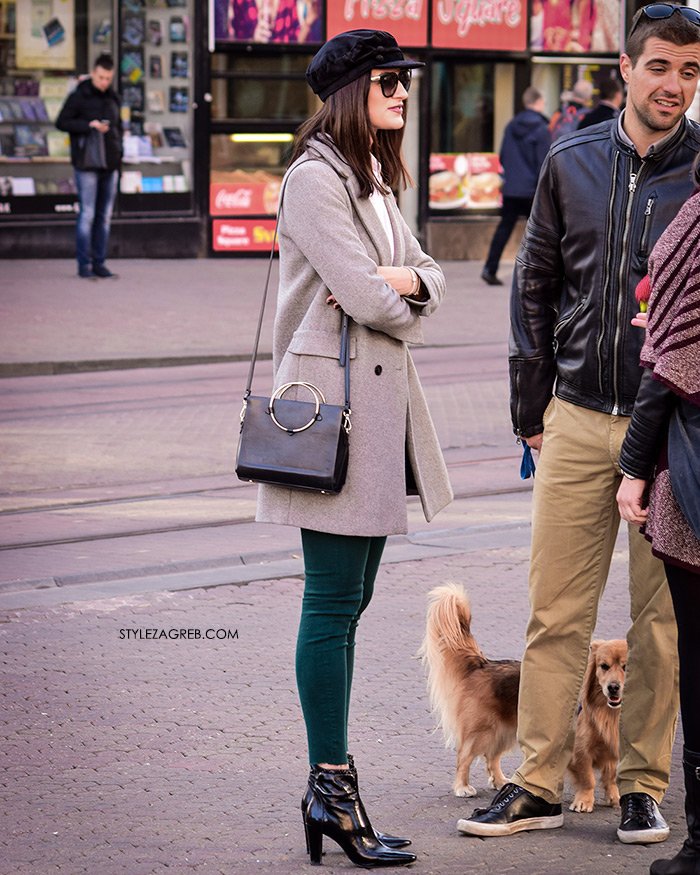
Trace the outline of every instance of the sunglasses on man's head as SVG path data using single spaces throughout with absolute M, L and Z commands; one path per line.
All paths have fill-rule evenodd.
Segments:
M 393 97 L 400 83 L 407 93 L 410 89 L 412 74 L 411 69 L 403 69 L 398 72 L 389 72 L 369 78 L 371 82 L 379 82 L 381 87 L 382 93 L 385 98 L 389 98 Z
M 666 3 L 655 3 L 642 8 L 641 12 L 649 19 L 656 20 L 670 18 L 674 12 L 678 12 L 687 20 L 700 27 L 700 12 L 692 8 L 686 6 L 682 6 Z M 634 30 L 644 16 L 640 15 L 639 16 L 628 34 L 628 40 Z

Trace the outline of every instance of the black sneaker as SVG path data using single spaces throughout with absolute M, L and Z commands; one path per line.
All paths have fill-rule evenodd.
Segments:
M 500 286 L 504 283 L 494 274 L 488 272 L 484 270 L 481 275 L 481 278 L 489 285 L 496 286 Z
M 656 802 L 649 794 L 638 792 L 623 795 L 620 800 L 621 814 L 621 822 L 617 832 L 618 839 L 624 843 L 654 843 L 663 841 L 669 836 L 669 827 L 661 815 Z
M 118 278 L 118 274 L 114 273 L 107 268 L 104 264 L 94 264 L 93 269 L 94 275 L 99 278 Z
M 87 279 L 95 280 L 96 276 L 91 267 L 89 266 L 80 266 L 78 270 L 78 275 L 80 278 Z
M 499 836 L 510 835 L 522 831 L 540 829 L 551 829 L 563 826 L 563 817 L 561 804 L 549 804 L 543 799 L 512 783 L 506 783 L 496 795 L 488 808 L 476 808 L 470 818 L 458 820 L 457 829 L 462 833 L 480 836 Z

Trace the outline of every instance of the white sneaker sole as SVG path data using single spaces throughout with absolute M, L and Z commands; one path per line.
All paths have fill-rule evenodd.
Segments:
M 564 823 L 564 815 L 560 815 L 517 820 L 507 824 L 491 824 L 462 819 L 457 822 L 458 831 L 464 834 L 479 836 L 507 836 L 523 831 L 543 829 L 552 829 L 562 827 Z
M 662 842 L 666 840 L 670 832 L 670 828 L 665 829 L 647 830 L 625 831 L 618 829 L 617 832 L 618 839 L 623 843 L 628 844 L 649 844 Z

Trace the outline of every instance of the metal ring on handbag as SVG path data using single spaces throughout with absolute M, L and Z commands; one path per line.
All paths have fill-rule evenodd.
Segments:
M 279 387 L 273 394 L 270 399 L 269 412 L 272 419 L 276 426 L 282 430 L 291 434 L 298 433 L 310 428 L 319 416 L 320 410 L 320 405 L 327 403 L 323 394 L 317 387 L 307 382 L 289 382 Z M 298 428 L 290 428 L 283 425 L 279 422 L 275 416 L 274 409 L 274 400 L 280 400 L 287 391 L 294 386 L 301 386 L 310 391 L 314 398 L 315 408 L 312 418 L 304 425 Z

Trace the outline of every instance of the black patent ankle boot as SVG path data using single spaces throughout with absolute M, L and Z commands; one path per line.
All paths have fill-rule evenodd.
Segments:
M 685 808 L 688 831 L 688 837 L 678 854 L 672 859 L 655 861 L 650 868 L 650 875 L 700 875 L 700 753 L 690 751 L 684 748 L 683 761 L 686 794 L 685 801 Z
M 380 842 L 388 847 L 397 848 L 405 847 L 411 845 L 411 840 L 406 838 L 385 834 L 375 829 L 374 831 L 377 838 Z M 316 774 L 319 769 L 318 765 L 312 765 L 310 770 L 308 782 L 306 789 L 301 801 L 302 818 L 311 798 L 313 782 Z M 349 770 L 354 773 L 356 782 L 358 781 L 357 774 L 352 755 L 347 754 L 349 766 Z M 309 850 L 307 836 L 306 843 L 307 854 Z
M 375 829 L 375 834 L 381 842 L 389 847 L 398 848 L 409 846 L 412 840 L 383 833 Z M 354 773 L 359 795 L 359 781 L 353 757 L 348 752 L 347 757 L 350 771 Z
M 325 770 L 319 768 L 311 771 L 314 776 L 309 801 L 304 814 L 304 822 L 311 864 L 321 864 L 323 836 L 331 838 L 339 845 L 354 864 L 366 868 L 403 865 L 414 862 L 417 856 L 409 852 L 388 847 L 378 840 L 366 814 L 358 793 L 356 775 L 350 770 Z

